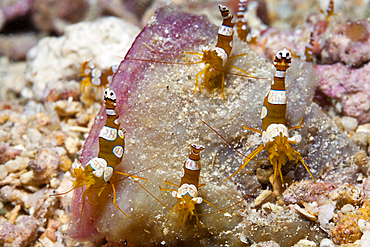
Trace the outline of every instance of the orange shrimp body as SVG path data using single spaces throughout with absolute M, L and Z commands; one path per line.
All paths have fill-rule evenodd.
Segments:
M 328 6 L 326 10 L 321 10 L 322 13 L 325 14 L 325 19 L 326 23 L 329 23 L 330 21 L 331 16 L 332 16 L 336 15 L 334 13 L 334 0 L 330 0 L 328 4 Z
M 115 171 L 116 167 L 121 163 L 124 151 L 125 143 L 125 131 L 119 126 L 118 117 L 119 117 L 115 110 L 116 106 L 116 96 L 113 90 L 107 88 L 104 93 L 104 96 L 106 107 L 107 120 L 104 126 L 99 133 L 99 150 L 98 157 L 93 158 L 87 163 L 84 169 L 79 162 L 73 162 L 71 174 L 75 179 L 72 190 L 78 188 L 86 186 L 83 190 L 82 198 L 83 200 L 81 215 L 83 212 L 85 201 L 93 204 L 98 205 L 97 199 L 101 194 L 108 182 L 111 185 L 113 190 L 113 203 L 124 215 L 128 217 L 119 207 L 115 202 L 116 202 L 115 188 L 113 184 L 109 182 L 115 172 L 124 175 L 130 175 L 125 173 Z
M 312 62 L 314 59 L 313 53 L 313 49 L 315 41 L 314 34 L 314 29 L 312 29 L 310 33 L 310 38 L 309 42 L 305 47 L 305 61 L 308 62 Z
M 289 160 L 300 161 L 307 170 L 313 179 L 314 178 L 308 167 L 306 165 L 300 153 L 292 148 L 289 144 L 295 144 L 301 142 L 301 136 L 297 135 L 293 137 L 289 137 L 288 133 L 288 129 L 297 129 L 301 127 L 302 121 L 299 126 L 289 128 L 287 127 L 286 114 L 287 100 L 285 88 L 285 78 L 286 70 L 290 67 L 291 61 L 291 53 L 285 48 L 278 52 L 274 61 L 274 66 L 276 67 L 276 71 L 273 82 L 271 84 L 271 88 L 265 97 L 261 113 L 263 131 L 244 126 L 245 129 L 254 131 L 262 134 L 262 144 L 244 159 L 243 165 L 229 177 L 226 180 L 233 176 L 242 169 L 259 153 L 264 149 L 268 152 L 268 159 L 273 167 L 274 173 L 272 179 L 271 178 L 275 190 L 275 186 L 279 186 L 283 181 L 283 176 L 280 168 Z M 278 177 L 280 181 L 275 181 Z
M 218 38 L 216 46 L 212 48 L 207 47 L 203 49 L 203 53 L 185 52 L 185 54 L 194 54 L 200 56 L 201 59 L 202 60 L 196 63 L 203 63 L 207 66 L 196 75 L 196 85 L 194 90 L 194 94 L 199 86 L 199 78 L 203 77 L 204 81 L 205 87 L 209 89 L 220 88 L 221 86 L 222 96 L 225 100 L 224 92 L 225 76 L 225 68 L 226 66 L 240 71 L 249 77 L 257 79 L 268 79 L 255 77 L 248 73 L 244 70 L 237 67 L 227 62 L 231 59 L 242 56 L 247 54 L 242 54 L 230 56 L 232 50 L 233 44 L 233 35 L 234 33 L 233 28 L 235 24 L 233 21 L 233 16 L 230 12 L 228 8 L 222 5 L 219 5 L 219 9 L 223 18 L 223 22 L 218 32 Z
M 205 148 L 202 146 L 193 144 L 188 158 L 183 165 L 183 169 L 180 186 L 178 190 L 172 192 L 172 196 L 178 200 L 172 211 L 169 217 L 170 217 L 173 211 L 179 212 L 179 225 L 185 226 L 187 219 L 191 219 L 195 214 L 198 223 L 198 218 L 195 207 L 195 204 L 200 204 L 204 200 L 200 197 L 198 197 L 198 189 L 200 173 L 201 168 L 200 159 L 200 152 Z
M 243 41 L 246 41 L 249 30 L 247 22 L 244 16 L 245 8 L 247 4 L 248 0 L 240 0 L 238 4 L 239 5 L 237 15 L 237 20 L 236 24 L 238 37 Z
M 232 48 L 233 42 L 233 28 L 236 23 L 232 22 L 233 16 L 230 12 L 228 8 L 224 6 L 219 4 L 219 9 L 223 18 L 223 22 L 218 32 L 218 40 L 216 46 L 213 48 L 204 48 L 203 54 L 195 53 L 196 54 L 202 56 L 200 63 L 205 63 L 206 67 L 196 75 L 196 86 L 194 92 L 195 93 L 199 84 L 199 77 L 204 76 L 205 87 L 209 88 L 213 88 L 218 87 L 219 82 L 221 81 L 222 94 L 224 99 L 223 89 L 224 85 L 224 77 L 223 68 L 230 56 Z
M 112 81 L 113 75 L 116 71 L 118 67 L 118 66 L 114 65 L 108 70 L 104 72 L 103 73 L 100 69 L 96 68 L 92 65 L 90 65 L 90 60 L 89 60 L 82 63 L 79 76 L 82 76 L 83 78 L 80 85 L 80 90 L 85 93 L 85 90 L 86 86 L 93 86 L 97 88 L 96 93 L 95 91 L 94 97 L 95 97 L 99 90 L 105 90 L 108 84 Z

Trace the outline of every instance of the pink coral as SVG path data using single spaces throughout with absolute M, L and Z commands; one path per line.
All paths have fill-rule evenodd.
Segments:
M 325 36 L 327 37 L 324 47 L 321 53 L 321 59 L 324 64 L 331 64 L 341 62 L 349 66 L 353 67 L 357 67 L 364 63 L 368 62 L 370 59 L 370 54 L 369 50 L 370 44 L 370 22 L 367 20 L 362 20 L 358 21 L 352 21 L 345 23 L 339 23 L 334 26 Z
M 370 87 L 370 83 L 367 79 L 370 74 L 370 63 L 360 68 L 349 68 L 341 63 L 337 63 L 332 65 L 316 65 L 316 71 L 321 77 L 321 81 L 319 89 L 326 96 L 340 100 L 343 105 L 343 112 L 345 115 L 357 118 L 360 124 L 370 122 L 370 97 L 368 93 Z
M 325 204 L 328 199 L 329 193 L 338 187 L 338 185 L 331 183 L 316 182 L 305 180 L 307 181 L 296 182 L 289 187 L 283 194 L 283 198 L 285 202 L 292 203 L 311 202 L 317 202 L 319 206 Z

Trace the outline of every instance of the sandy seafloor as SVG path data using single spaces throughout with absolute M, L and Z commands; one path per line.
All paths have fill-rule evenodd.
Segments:
M 363 246 L 370 246 L 370 176 L 369 153 L 370 131 L 367 63 L 369 51 L 368 5 L 367 1 L 336 1 L 336 15 L 329 20 L 317 43 L 318 52 L 314 63 L 300 60 L 309 37 L 309 30 L 326 20 L 319 8 L 326 8 L 328 1 L 277 1 L 269 0 L 259 17 L 270 21 L 263 25 L 250 9 L 250 20 L 255 32 L 269 28 L 251 47 L 234 36 L 233 55 L 248 54 L 229 62 L 234 66 L 244 69 L 255 76 L 268 79 L 256 79 L 231 74 L 241 72 L 234 69 L 225 76 L 224 100 L 220 88 L 207 90 L 200 79 L 200 89 L 194 92 L 196 74 L 204 68 L 204 64 L 182 65 L 188 61 L 200 61 L 194 54 L 181 55 L 181 51 L 198 52 L 206 45 L 215 45 L 217 30 L 221 21 L 216 2 L 210 1 L 184 3 L 155 1 L 134 18 L 130 15 L 119 16 L 127 19 L 107 17 L 74 25 L 65 27 L 64 32 L 32 30 L 40 39 L 24 60 L 9 56 L 27 45 L 10 41 L 12 53 L 4 53 L 5 41 L 0 44 L 0 112 L 0 246 Z M 74 182 L 68 171 L 76 158 L 84 163 L 97 155 L 97 135 L 104 122 L 101 95 L 94 86 L 81 87 L 80 65 L 88 59 L 103 71 L 115 64 L 120 66 L 110 85 L 117 93 L 121 125 L 126 129 L 126 145 L 123 166 L 128 173 L 137 173 L 149 181 L 137 181 L 171 209 L 176 202 L 170 194 L 159 190 L 159 186 L 167 188 L 166 180 L 177 185 L 180 181 L 181 167 L 192 143 L 203 144 L 201 183 L 207 184 L 200 189 L 199 195 L 219 208 L 226 208 L 225 213 L 211 214 L 217 210 L 203 202 L 196 210 L 200 213 L 199 224 L 193 219 L 179 229 L 176 212 L 167 220 L 170 211 L 156 201 L 130 178 L 115 183 L 117 190 L 117 203 L 131 218 L 124 217 L 113 205 L 111 187 L 106 188 L 97 207 L 88 207 L 81 216 L 79 192 L 54 197 L 49 195 L 68 191 Z M 198 116 L 211 125 L 240 152 L 247 155 L 262 143 L 260 135 L 243 130 L 242 125 L 261 129 L 260 110 L 274 72 L 271 57 L 285 46 L 293 52 L 292 66 L 287 72 L 288 126 L 296 126 L 303 117 L 303 127 L 289 133 L 302 135 L 302 143 L 292 146 L 302 155 L 316 180 L 315 184 L 302 165 L 289 162 L 282 169 L 287 189 L 277 198 L 271 195 L 272 187 L 268 179 L 272 171 L 263 152 L 243 170 L 227 182 L 222 181 L 238 168 L 244 159 L 193 115 Z M 16 36 L 6 24 L 0 38 Z M 363 24 L 346 25 L 347 31 L 337 31 L 350 20 L 360 20 Z M 143 60 L 121 62 L 128 50 L 130 57 Z M 237 0 L 224 3 L 236 12 Z M 357 74 L 341 82 L 341 74 Z M 346 47 L 346 42 L 352 44 L 346 51 L 332 47 Z M 89 11 L 94 13 L 96 6 L 91 4 Z M 151 18 L 157 6 L 163 7 Z M 245 201 L 227 208 L 247 196 Z M 129 4 L 118 7 L 131 10 Z M 188 14 L 204 14 L 203 18 Z M 140 33 L 143 28 L 149 20 L 149 26 Z M 10 27 L 16 28 L 16 20 Z

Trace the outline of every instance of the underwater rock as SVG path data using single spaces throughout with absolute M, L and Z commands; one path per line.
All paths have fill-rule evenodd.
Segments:
M 30 10 L 34 1 L 35 0 L 17 0 L 15 1 L 3 1 L 1 2 L 0 15 L 0 30 L 2 29 L 4 24 L 7 22 L 23 16 L 27 14 Z
M 327 64 L 332 64 L 340 62 L 350 67 L 358 67 L 364 63 L 370 62 L 370 54 L 369 50 L 370 42 L 370 24 L 369 20 L 359 20 L 355 21 L 350 21 L 343 23 L 338 23 L 333 26 L 330 31 L 326 33 L 324 38 L 325 42 L 323 49 L 321 53 L 321 57 L 322 63 Z
M 201 155 L 202 170 L 200 182 L 207 185 L 199 189 L 199 195 L 221 209 L 231 205 L 253 191 L 259 184 L 255 171 L 262 163 L 267 166 L 267 162 L 252 162 L 238 174 L 226 182 L 221 182 L 242 164 L 244 157 L 238 154 L 211 130 L 192 115 L 199 116 L 214 128 L 243 154 L 247 155 L 261 144 L 260 136 L 244 130 L 241 125 L 261 129 L 260 115 L 263 99 L 270 87 L 271 80 L 254 79 L 225 73 L 224 101 L 219 87 L 209 91 L 200 79 L 201 89 L 194 93 L 196 74 L 205 67 L 201 64 L 180 65 L 188 61 L 200 61 L 195 55 L 181 52 L 200 52 L 204 45 L 214 45 L 217 34 L 217 27 L 209 23 L 204 16 L 196 16 L 179 12 L 171 8 L 165 7 L 157 10 L 156 14 L 139 35 L 116 73 L 110 86 L 117 94 L 117 108 L 122 126 L 126 131 L 126 145 L 122 165 L 127 172 L 143 177 L 148 178 L 147 182 L 137 181 L 171 209 L 177 201 L 168 193 L 159 191 L 158 184 L 163 188 L 171 187 L 163 181 L 179 184 L 182 165 L 187 156 L 191 144 L 198 143 L 206 146 Z M 120 213 L 112 203 L 112 192 L 109 185 L 103 192 L 98 207 L 87 204 L 81 217 L 81 190 L 75 190 L 71 210 L 71 229 L 70 234 L 71 238 L 95 240 L 105 237 L 114 242 L 144 245 L 164 243 L 170 245 L 215 246 L 227 243 L 231 246 L 241 246 L 240 232 L 256 241 L 274 240 L 283 246 L 293 245 L 308 235 L 317 235 L 319 230 L 291 210 L 283 208 L 264 216 L 265 220 L 255 222 L 252 217 L 259 217 L 262 211 L 249 209 L 252 204 L 244 202 L 226 210 L 226 216 L 219 214 L 204 215 L 199 217 L 199 227 L 195 230 L 196 219 L 187 222 L 184 229 L 177 229 L 178 215 L 174 212 L 167 223 L 169 211 L 150 196 L 133 180 L 128 178 L 116 183 L 117 204 L 130 218 Z M 353 172 L 356 167 L 351 158 L 358 150 L 312 100 L 318 79 L 311 64 L 294 60 L 287 72 L 286 84 L 288 105 L 287 114 L 288 126 L 296 126 L 304 118 L 302 127 L 294 132 L 302 136 L 302 142 L 292 146 L 301 153 L 315 178 L 331 181 L 357 181 Z M 274 72 L 273 65 L 261 58 L 248 46 L 235 39 L 232 55 L 249 53 L 232 60 L 231 64 L 259 77 L 272 78 Z M 82 152 L 81 162 L 84 166 L 90 159 L 97 156 L 99 132 L 105 123 L 105 106 L 103 105 L 96 118 Z M 311 178 L 303 166 L 287 163 L 282 169 L 284 174 L 289 172 L 297 180 Z M 204 202 L 197 207 L 198 213 L 205 214 L 217 211 Z M 301 233 L 294 237 L 286 236 L 287 231 Z M 288 220 L 289 230 L 280 225 Z M 263 151 L 257 158 L 262 159 L 266 157 Z M 169 62 L 174 64 L 156 63 L 152 61 Z M 237 70 L 232 70 L 236 74 L 242 74 Z M 116 180 L 122 177 L 117 175 Z
M 24 62 L 10 63 L 9 59 L 6 57 L 1 57 L 0 60 L 0 86 L 3 90 L 5 89 L 13 92 L 17 94 L 19 94 L 24 87 L 26 86 L 26 82 L 25 78 L 24 73 L 20 73 L 20 71 L 24 72 L 26 68 L 26 63 Z
M 31 216 L 22 216 L 16 225 L 7 222 L 2 219 L 0 221 L 0 244 L 5 247 L 20 247 L 29 246 L 37 237 L 38 223 L 35 217 Z
M 363 226 L 370 223 L 370 200 L 368 199 L 364 201 L 363 205 L 359 208 L 351 212 L 345 212 L 347 213 L 339 212 L 337 213 L 336 217 L 334 217 L 333 221 L 335 225 L 330 231 L 334 244 L 339 244 L 354 243 L 355 241 L 360 239 L 365 231 L 369 230 Z
M 36 45 L 39 39 L 35 33 L 23 33 L 21 34 L 13 33 L 10 35 L 0 35 L 0 43 L 2 44 L 0 48 L 0 55 L 3 56 L 3 55 L 8 57 L 9 59 L 14 60 L 24 60 L 26 57 L 27 52 L 34 46 Z M 13 86 L 15 85 L 17 84 L 13 84 Z
M 6 143 L 0 140 L 0 164 L 2 164 L 10 160 L 10 159 L 14 159 L 21 154 L 22 150 L 20 150 L 10 146 Z M 1 171 L 4 168 L 0 168 Z M 0 170 L 0 174 L 2 173 Z M 2 167 L 4 167 L 3 165 Z M 1 174 L 0 176 L 1 178 Z
M 327 183 L 319 182 L 315 183 L 311 181 L 303 181 L 299 182 L 295 182 L 284 191 L 283 197 L 285 202 L 290 203 L 300 203 L 305 202 L 309 203 L 313 202 L 317 202 L 318 206 L 321 206 L 330 203 L 337 204 L 337 207 L 340 207 L 346 204 L 351 204 L 356 205 L 360 203 L 363 199 L 362 194 L 362 190 L 358 187 L 352 184 Z
M 298 57 L 303 54 L 305 47 L 309 40 L 309 36 L 311 28 L 307 26 L 305 27 L 301 27 L 296 30 L 292 31 L 282 30 L 272 27 L 267 29 L 261 33 L 261 36 L 257 38 L 257 45 L 252 45 L 253 49 L 261 56 L 272 62 L 273 61 L 277 51 L 283 47 L 285 47 L 291 51 L 293 58 Z
M 337 184 L 317 182 L 310 181 L 306 180 L 306 181 L 295 182 L 284 191 L 283 196 L 284 201 L 288 203 L 297 204 L 301 203 L 302 201 L 307 202 L 316 202 L 320 205 L 324 205 L 328 199 L 329 193 L 338 187 Z
M 241 224 L 238 225 L 242 227 L 242 235 L 256 242 L 272 240 L 280 246 L 292 246 L 305 238 L 312 241 L 320 241 L 324 236 L 317 225 L 304 217 L 302 217 L 293 210 L 288 207 L 278 206 L 271 203 L 265 203 L 260 210 L 249 208 L 242 212 L 243 220 Z
M 33 23 L 38 30 L 51 33 L 51 32 L 55 32 L 60 35 L 64 33 L 64 28 L 69 24 L 76 23 L 83 20 L 85 14 L 89 6 L 89 2 L 86 0 L 68 0 L 64 1 L 52 0 L 34 0 L 31 11 L 31 18 Z
M 32 169 L 34 173 L 35 178 L 41 182 L 42 183 L 48 183 L 52 178 L 57 176 L 57 173 L 60 162 L 60 159 L 58 155 L 53 149 L 49 148 L 40 148 L 37 152 L 35 156 L 35 160 L 30 161 L 29 165 Z
M 360 124 L 362 124 L 370 122 L 370 97 L 368 93 L 368 89 L 370 86 L 370 82 L 366 79 L 368 74 L 370 73 L 370 63 L 366 64 L 360 68 L 349 68 L 341 63 L 337 63 L 332 65 L 317 65 L 314 70 L 320 75 L 321 79 L 319 89 L 323 94 L 342 103 L 342 110 L 344 115 L 356 118 Z
M 67 27 L 64 35 L 58 38 L 52 37 L 47 37 L 40 40 L 37 45 L 30 50 L 27 55 L 27 68 L 25 76 L 27 80 L 33 83 L 33 91 L 36 98 L 40 100 L 43 98 L 47 82 L 53 83 L 57 83 L 58 81 L 66 78 L 75 77 L 79 74 L 78 70 L 81 63 L 91 58 L 93 62 L 103 69 L 107 69 L 121 60 L 118 56 L 123 57 L 133 41 L 133 37 L 137 35 L 139 31 L 137 27 L 120 19 L 112 17 L 106 17 L 93 22 L 84 22 L 72 25 Z

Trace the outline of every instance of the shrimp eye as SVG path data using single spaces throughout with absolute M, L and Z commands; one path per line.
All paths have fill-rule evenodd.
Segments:
M 291 57 L 291 53 L 288 51 L 286 54 L 286 59 L 290 59 Z

